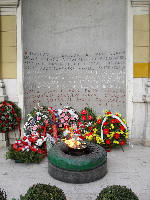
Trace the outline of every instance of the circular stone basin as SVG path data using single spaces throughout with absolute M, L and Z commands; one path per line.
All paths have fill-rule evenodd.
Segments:
M 71 183 L 86 183 L 98 180 L 104 176 L 106 174 L 107 170 L 107 153 L 104 148 L 103 148 L 99 145 L 91 143 L 87 143 L 87 148 L 81 154 L 75 151 L 75 153 L 70 152 L 69 148 L 68 147 L 65 143 L 59 143 L 51 148 L 48 152 L 48 166 L 49 174 L 54 178 L 61 181 Z

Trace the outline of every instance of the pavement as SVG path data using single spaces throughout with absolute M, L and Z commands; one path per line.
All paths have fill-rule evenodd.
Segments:
M 29 187 L 37 183 L 43 183 L 48 184 L 55 185 L 63 190 L 66 195 L 67 200 L 95 200 L 99 192 L 105 187 L 109 185 L 114 185 L 114 184 L 126 186 L 131 189 L 136 193 L 140 200 L 150 200 L 150 147 L 145 147 L 141 145 L 133 145 L 131 146 L 127 146 L 124 148 L 124 152 L 120 149 L 115 149 L 108 153 L 108 171 L 105 177 L 97 181 L 89 183 L 83 184 L 72 184 L 66 183 L 53 179 L 48 173 L 48 162 L 46 157 L 40 164 L 28 164 L 16 163 L 12 160 L 5 160 L 5 154 L 8 149 L 4 148 L 0 149 L 0 188 L 2 188 L 6 191 L 8 196 L 8 200 L 10 200 L 13 198 L 19 199 L 21 194 L 25 194 Z

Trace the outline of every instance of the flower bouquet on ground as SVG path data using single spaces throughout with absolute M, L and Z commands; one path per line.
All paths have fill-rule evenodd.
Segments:
M 113 114 L 109 111 L 105 111 L 105 112 L 104 116 L 99 116 L 96 123 L 95 122 L 95 127 L 93 130 L 93 132 L 88 132 L 85 134 L 84 135 L 85 138 L 89 140 L 92 140 L 101 145 L 108 151 L 113 147 L 120 146 L 123 150 L 122 145 L 123 147 L 126 143 L 128 138 L 128 131 L 127 124 L 125 120 L 120 113 L 117 113 Z
M 54 113 L 51 108 L 38 106 L 38 108 L 34 108 L 28 116 L 28 119 L 24 126 L 25 131 L 24 136 L 21 140 L 16 140 L 15 144 L 11 145 L 11 146 L 8 151 L 6 156 L 11 159 L 23 161 L 28 163 L 31 162 L 38 162 L 42 160 L 46 155 L 47 151 L 46 150 L 46 142 L 47 134 L 51 134 L 56 142 L 57 140 L 57 131 L 53 131 L 56 130 L 56 121 Z
M 87 107 L 83 108 L 85 109 L 82 109 L 79 115 L 79 117 L 78 126 L 82 134 L 85 134 L 87 132 L 92 132 L 94 128 L 94 124 L 96 121 L 96 116 L 92 109 Z

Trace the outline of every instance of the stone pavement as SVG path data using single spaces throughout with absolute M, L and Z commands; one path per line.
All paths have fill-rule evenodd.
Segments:
M 48 184 L 55 185 L 63 189 L 67 197 L 67 200 L 94 200 L 101 189 L 109 185 L 117 184 L 124 185 L 132 189 L 136 193 L 140 200 L 150 200 L 150 148 L 139 145 L 134 145 L 133 147 L 129 146 L 125 147 L 124 152 L 120 149 L 115 149 L 108 153 L 108 172 L 105 177 L 97 181 L 86 184 L 70 184 L 58 181 L 49 176 L 48 172 L 48 168 L 47 157 L 39 164 L 28 164 L 15 163 L 11 160 L 5 160 L 5 155 L 6 149 L 0 149 L 0 188 L 4 188 L 8 195 L 8 200 L 11 200 L 14 196 L 14 198 L 18 199 L 20 195 L 25 193 L 29 187 L 36 183 L 44 183 Z

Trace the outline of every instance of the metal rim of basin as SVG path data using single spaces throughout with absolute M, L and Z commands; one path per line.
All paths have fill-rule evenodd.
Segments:
M 102 165 L 103 165 L 104 162 L 107 162 L 107 152 L 99 145 L 92 143 L 88 143 L 88 147 L 90 148 L 90 153 L 85 155 L 79 156 L 72 156 L 64 153 L 64 149 L 66 148 L 66 144 L 62 143 L 60 143 L 51 148 L 51 149 L 48 153 L 48 160 L 52 165 L 65 170 L 74 171 L 86 171 L 94 169 Z

